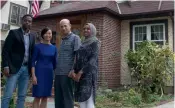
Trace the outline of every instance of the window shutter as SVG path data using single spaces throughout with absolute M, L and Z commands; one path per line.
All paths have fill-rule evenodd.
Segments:
M 11 8 L 10 19 L 10 23 L 15 24 L 19 23 L 18 22 L 18 17 L 19 7 L 14 5 L 12 5 Z

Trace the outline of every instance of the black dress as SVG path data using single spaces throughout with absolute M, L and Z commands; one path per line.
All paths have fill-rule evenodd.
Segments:
M 97 82 L 98 68 L 98 60 L 99 46 L 99 42 L 98 40 L 86 46 L 84 46 L 82 45 L 78 51 L 76 53 L 76 62 L 74 66 L 75 73 L 78 73 L 82 68 L 83 73 L 80 79 L 80 81 L 75 83 L 75 91 L 74 95 L 75 97 L 75 101 L 79 102 L 83 102 L 89 99 L 91 95 L 93 89 L 93 96 L 94 102 L 95 104 L 95 99 L 97 86 Z

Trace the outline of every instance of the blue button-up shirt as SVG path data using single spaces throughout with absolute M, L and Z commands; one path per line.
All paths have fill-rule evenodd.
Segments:
M 29 39 L 29 33 L 31 32 L 25 33 L 24 30 L 22 30 L 23 32 L 24 41 L 25 51 L 23 63 L 26 62 L 28 62 L 29 56 L 29 44 L 30 46 Z
M 56 75 L 68 75 L 68 74 L 71 70 L 73 67 L 74 60 L 75 54 L 75 52 L 79 49 L 81 45 L 81 41 L 79 37 L 79 36 L 76 35 L 72 33 L 69 34 L 69 35 L 64 38 L 62 38 L 61 44 L 59 50 L 58 59 L 57 68 L 55 72 Z

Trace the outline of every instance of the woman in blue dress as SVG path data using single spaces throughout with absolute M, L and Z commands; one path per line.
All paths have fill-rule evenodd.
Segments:
M 33 88 L 33 92 L 32 94 L 34 98 L 35 96 L 33 103 L 33 108 L 46 108 L 47 104 L 47 98 L 51 96 L 52 87 L 53 81 L 53 71 L 55 70 L 56 66 L 57 48 L 53 45 L 50 42 L 50 41 L 52 37 L 52 33 L 51 29 L 47 28 L 44 28 L 41 32 L 41 37 L 43 38 L 43 42 L 35 45 L 34 51 L 32 59 L 32 72 Z

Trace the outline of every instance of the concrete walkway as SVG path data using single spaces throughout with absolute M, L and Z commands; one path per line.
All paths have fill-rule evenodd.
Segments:
M 47 108 L 55 108 L 54 103 L 54 102 L 53 98 L 49 98 L 48 101 Z M 32 97 L 26 97 L 26 102 L 33 102 L 34 98 Z M 78 107 L 73 107 L 76 108 Z
M 165 104 L 159 106 L 153 107 L 156 108 L 174 108 L 175 107 L 174 103 L 175 103 L 174 101 L 170 102 L 169 102 Z
M 163 104 L 152 108 L 175 108 L 175 103 L 174 105 L 175 101 L 171 101 L 173 102 L 169 102 L 165 104 Z M 53 98 L 49 98 L 48 101 L 47 108 L 56 108 L 54 106 L 54 102 Z M 26 99 L 26 102 L 32 102 L 34 98 L 33 97 L 29 97 L 29 95 Z M 76 108 L 78 107 L 73 107 Z

